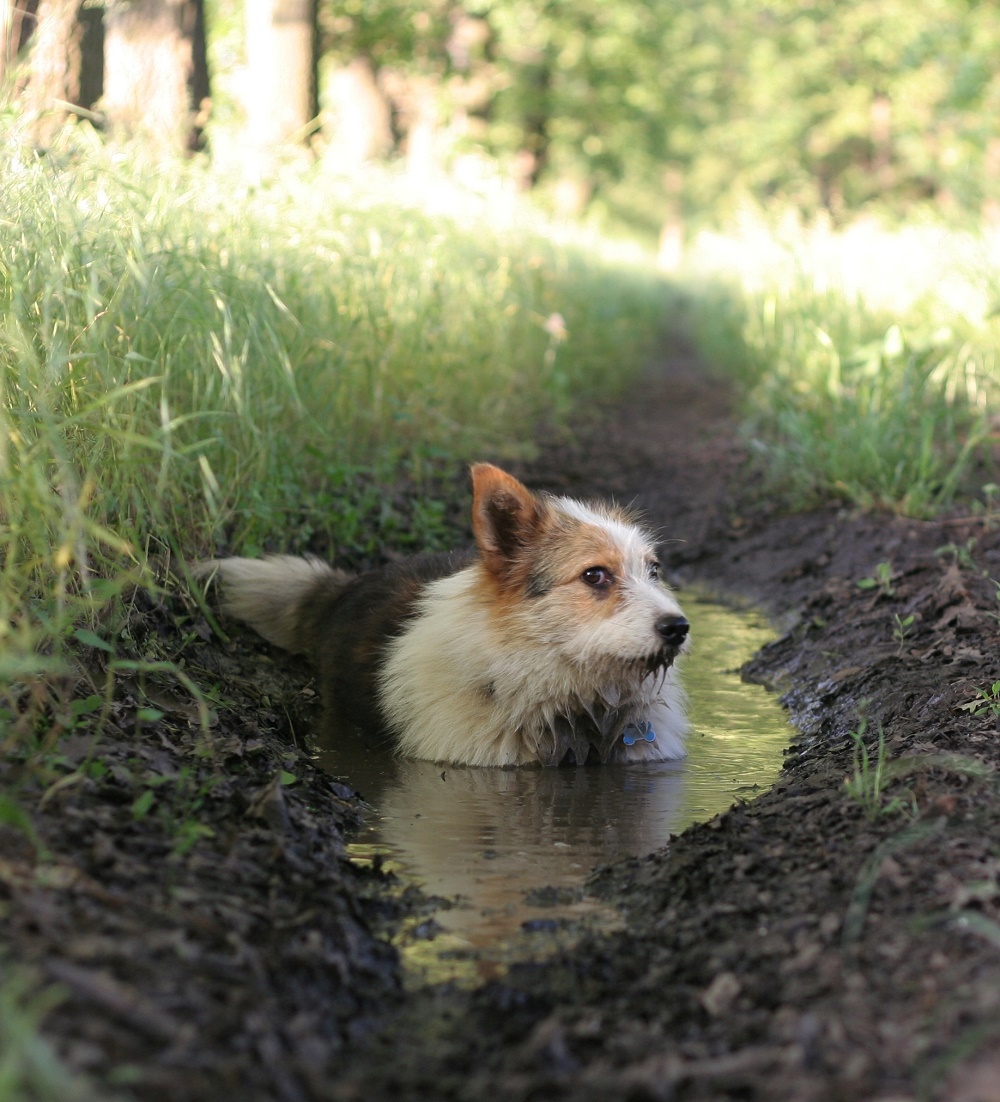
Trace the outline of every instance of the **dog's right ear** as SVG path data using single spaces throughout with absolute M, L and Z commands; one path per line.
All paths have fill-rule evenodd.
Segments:
M 509 576 L 513 567 L 523 559 L 523 551 L 533 543 L 541 529 L 547 512 L 546 505 L 519 481 L 499 468 L 489 464 L 477 463 L 472 466 L 473 498 L 472 524 L 477 546 L 488 570 L 501 581 Z

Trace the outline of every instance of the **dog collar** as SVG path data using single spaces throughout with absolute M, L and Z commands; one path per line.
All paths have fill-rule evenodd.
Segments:
M 642 741 L 649 743 L 654 743 L 656 736 L 651 724 L 646 720 L 642 720 L 628 725 L 624 730 L 622 738 L 624 745 L 631 746 L 637 742 Z

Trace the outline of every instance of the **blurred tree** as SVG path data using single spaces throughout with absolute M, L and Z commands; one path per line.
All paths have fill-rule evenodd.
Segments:
M 434 87 L 439 125 L 460 141 L 501 158 L 518 177 L 560 206 L 570 194 L 590 196 L 591 209 L 652 232 L 660 220 L 730 210 L 746 197 L 765 204 L 780 198 L 812 212 L 823 208 L 837 216 L 874 202 L 899 208 L 924 199 L 976 209 L 989 188 L 986 161 L 1000 109 L 1000 6 L 973 0 L 817 0 L 806 6 L 792 0 L 526 0 L 323 0 L 324 45 L 344 62 L 363 57 L 380 87 L 390 90 L 397 132 L 405 138 L 404 90 L 417 78 Z M 993 178 L 1000 176 L 1000 155 L 992 153 Z M 459 31 L 464 25 L 478 28 L 467 41 Z
M 263 148 L 273 148 L 289 142 L 303 142 L 309 137 L 318 113 L 317 87 L 318 33 L 316 0 L 245 0 L 246 46 L 248 77 L 247 115 L 249 132 L 254 143 Z
M 350 0 L 334 3 L 324 0 L 320 10 L 320 51 L 332 64 L 328 85 L 332 127 L 330 157 L 339 164 L 349 163 L 351 158 L 367 157 L 389 146 L 405 153 L 412 170 L 426 176 L 438 162 L 438 132 L 451 125 L 456 105 L 447 94 L 451 65 L 448 48 L 453 18 L 461 18 L 461 5 L 450 0 Z
M 204 0 L 111 0 L 105 13 L 105 79 L 102 103 L 110 132 L 125 137 L 140 137 L 155 147 L 170 151 L 193 150 L 201 147 L 210 94 L 206 50 Z
M 103 34 L 99 9 L 85 6 L 83 0 L 33 0 L 28 6 L 6 5 L 3 25 L 5 36 L 4 72 L 8 74 L 18 56 L 28 52 L 30 56 L 20 79 L 23 86 L 23 120 L 36 143 L 47 146 L 74 107 L 90 109 L 100 96 L 103 70 Z
M 724 217 L 746 200 L 845 217 L 871 206 L 902 212 L 919 202 L 958 212 L 985 209 L 1000 218 L 1000 7 L 987 0 L 815 0 L 806 7 L 794 0 L 476 0 L 205 0 L 231 24 L 241 19 L 248 71 L 246 105 L 251 134 L 263 147 L 306 138 L 322 119 L 328 159 L 341 167 L 387 153 L 400 153 L 423 175 L 468 151 L 486 155 L 561 214 L 590 213 L 660 239 L 664 258 L 677 258 L 686 223 Z M 129 131 L 145 126 L 157 135 L 192 134 L 191 118 L 207 94 L 207 75 L 191 18 L 200 18 L 202 0 L 108 0 L 108 116 Z M 56 102 L 87 103 L 81 80 L 94 66 L 76 64 L 81 0 L 24 0 L 39 7 L 30 103 L 37 118 Z M 324 114 L 317 115 L 318 57 L 324 61 Z M 6 42 L 13 41 L 12 0 L 7 0 Z
M 26 45 L 35 27 L 38 4 L 38 0 L 0 0 L 0 85 L 9 80 L 16 61 Z

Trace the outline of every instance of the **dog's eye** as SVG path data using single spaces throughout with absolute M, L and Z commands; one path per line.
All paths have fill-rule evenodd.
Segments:
M 586 569 L 581 576 L 581 580 L 588 585 L 594 588 L 603 589 L 610 587 L 613 581 L 613 576 L 607 569 L 603 567 L 596 566 Z
M 648 563 L 648 574 L 651 579 L 658 579 L 660 575 L 660 564 L 655 561 Z

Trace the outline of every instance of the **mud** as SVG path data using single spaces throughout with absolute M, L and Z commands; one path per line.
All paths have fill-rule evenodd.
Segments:
M 694 583 L 768 606 L 784 634 L 749 663 L 744 674 L 779 691 L 801 733 L 773 790 L 674 838 L 665 849 L 595 871 L 590 890 L 623 909 L 620 929 L 585 934 L 572 950 L 518 966 L 470 990 L 448 984 L 403 991 L 398 957 L 386 939 L 428 904 L 377 867 L 361 870 L 345 859 L 344 840 L 359 810 L 352 788 L 313 769 L 304 738 L 315 704 L 308 672 L 241 634 L 220 643 L 197 604 L 178 590 L 158 603 L 137 601 L 113 635 L 139 654 L 179 657 L 198 684 L 218 686 L 206 728 L 179 684 L 155 674 L 120 688 L 95 747 L 92 720 L 80 715 L 48 758 L 4 763 L 7 783 L 19 772 L 38 836 L 10 824 L 0 828 L 0 899 L 4 973 L 26 975 L 29 988 L 58 982 L 63 1000 L 44 1018 L 43 1033 L 69 1067 L 94 1083 L 94 1097 L 210 1100 L 230 1093 L 242 1099 L 757 1099 L 987 1102 L 1000 1096 L 1000 709 L 964 707 L 1000 678 L 1000 521 L 972 508 L 930 523 L 854 513 L 834 503 L 807 514 L 788 513 L 764 488 L 737 434 L 728 390 L 679 353 L 626 402 L 517 472 L 536 485 L 583 496 L 609 493 L 640 505 L 666 538 L 665 562 L 681 585 Z M 887 765 L 874 788 L 880 734 Z M 101 682 L 100 656 L 90 655 L 92 678 Z M 850 794 L 844 779 L 868 778 Z

